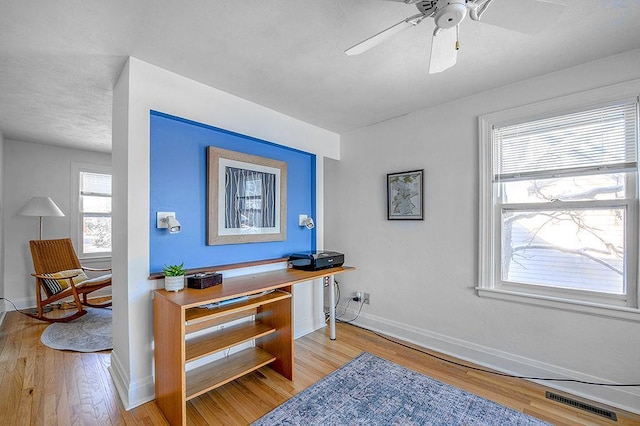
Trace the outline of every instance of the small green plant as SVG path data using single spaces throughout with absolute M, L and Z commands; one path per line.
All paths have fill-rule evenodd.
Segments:
M 181 276 L 185 275 L 186 271 L 187 270 L 183 267 L 184 263 L 179 264 L 181 265 L 165 265 L 162 270 L 164 276 Z

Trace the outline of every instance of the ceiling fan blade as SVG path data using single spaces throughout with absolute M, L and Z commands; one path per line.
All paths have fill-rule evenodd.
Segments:
M 457 54 L 456 43 L 457 39 L 456 34 L 456 28 L 455 27 L 442 30 L 432 37 L 431 51 L 429 67 L 429 74 L 439 73 L 455 65 L 457 60 Z
M 553 24 L 563 11 L 566 6 L 564 4 L 543 0 L 493 0 L 487 8 L 485 13 L 481 17 L 480 21 L 492 25 L 527 34 L 534 34 Z
M 404 30 L 415 26 L 420 23 L 425 16 L 421 13 L 407 18 L 392 26 L 347 49 L 344 53 L 350 56 L 360 54 L 380 44 L 395 35 Z

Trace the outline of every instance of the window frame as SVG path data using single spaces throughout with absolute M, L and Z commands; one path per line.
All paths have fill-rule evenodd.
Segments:
M 500 274 L 500 264 L 502 260 L 501 249 L 501 242 L 503 238 L 501 214 L 504 210 L 511 211 L 543 211 L 584 210 L 616 208 L 624 209 L 626 213 L 626 225 L 631 231 L 625 233 L 625 259 L 637 257 L 635 244 L 632 240 L 635 228 L 637 233 L 637 214 L 634 207 L 634 200 L 630 198 L 622 199 L 600 200 L 542 203 L 521 203 L 505 204 L 495 203 L 494 215 L 496 222 L 496 227 L 494 241 L 495 262 L 494 267 L 494 288 L 525 293 L 532 293 L 553 297 L 565 297 L 581 301 L 602 303 L 620 306 L 634 306 L 637 300 L 636 291 L 637 286 L 631 284 L 636 275 L 632 271 L 624 276 L 626 290 L 625 294 L 611 294 L 578 289 L 567 289 L 541 285 L 520 283 L 503 280 Z
M 629 263 L 625 265 L 626 277 L 626 297 L 569 289 L 545 288 L 535 285 L 503 283 L 500 276 L 502 208 L 516 204 L 500 204 L 493 184 L 493 128 L 562 115 L 587 109 L 596 108 L 619 100 L 632 98 L 637 99 L 640 92 L 640 80 L 611 86 L 484 115 L 479 117 L 479 244 L 478 285 L 476 289 L 479 296 L 571 311 L 630 320 L 640 322 L 638 270 L 639 223 L 638 194 L 640 173 L 636 171 L 634 179 L 627 179 L 627 191 L 623 199 L 608 200 L 604 203 L 591 201 L 583 202 L 534 203 L 527 205 L 526 209 L 559 209 L 564 207 L 592 205 L 626 206 L 627 211 L 625 241 L 626 257 Z
M 77 251 L 78 256 L 80 260 L 110 260 L 113 252 L 88 253 L 84 253 L 82 240 L 83 236 L 83 213 L 80 209 L 81 187 L 80 188 L 81 173 L 110 174 L 113 180 L 112 168 L 110 166 L 97 164 L 72 162 L 71 167 L 71 180 L 73 183 L 71 197 L 73 214 L 71 228 L 71 236 Z M 113 232 L 113 219 L 112 221 L 112 234 Z M 111 197 L 113 201 L 113 193 Z

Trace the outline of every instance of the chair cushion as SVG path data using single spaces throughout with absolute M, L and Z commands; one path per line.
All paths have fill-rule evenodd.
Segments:
M 69 287 L 68 279 L 63 279 L 74 275 L 78 275 L 72 278 L 74 284 L 78 285 L 90 279 L 89 278 L 82 269 L 74 269 L 70 270 L 67 270 L 54 273 L 42 274 L 43 275 L 52 278 L 50 279 L 42 279 L 48 291 L 52 296 L 63 291 Z
M 100 276 L 93 278 L 88 279 L 84 281 L 83 281 L 79 287 L 87 287 L 99 285 L 103 284 L 107 282 L 110 282 L 112 278 L 112 274 L 108 274 Z M 73 278 L 75 284 L 75 277 L 74 279 Z

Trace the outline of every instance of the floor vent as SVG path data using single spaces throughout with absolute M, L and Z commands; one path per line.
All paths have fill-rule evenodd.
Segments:
M 547 391 L 545 395 L 547 399 L 550 399 L 561 403 L 567 405 L 592 413 L 606 418 L 617 422 L 617 417 L 615 412 L 597 407 L 592 405 L 575 400 Z

